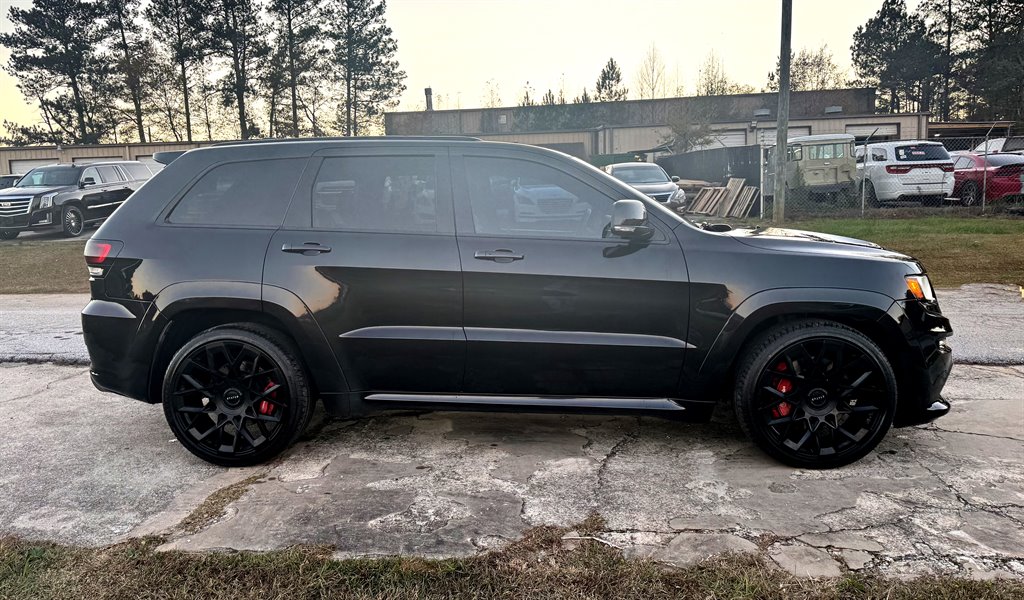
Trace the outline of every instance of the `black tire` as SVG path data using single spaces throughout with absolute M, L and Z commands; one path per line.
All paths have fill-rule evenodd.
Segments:
M 74 205 L 65 205 L 61 212 L 62 226 L 63 232 L 66 237 L 77 237 L 81 235 L 85 229 L 84 216 L 80 208 Z
M 13 231 L 9 230 L 0 231 L 0 240 L 12 240 L 16 238 L 20 233 L 20 231 L 14 230 Z
M 294 345 L 284 336 L 271 329 L 252 324 L 233 324 L 207 330 L 195 336 L 176 352 L 165 373 L 162 393 L 165 416 L 174 434 L 186 449 L 206 461 L 223 466 L 234 467 L 258 464 L 275 457 L 291 445 L 309 425 L 314 407 L 307 376 Z
M 979 191 L 976 185 L 972 182 L 968 181 L 963 186 L 960 193 L 960 197 L 961 203 L 965 206 L 973 206 L 978 201 L 979 195 Z
M 889 430 L 896 410 L 897 384 L 891 365 L 881 349 L 865 335 L 841 324 L 823 320 L 808 320 L 779 325 L 761 334 L 748 345 L 740 359 L 734 390 L 734 407 L 742 429 L 760 449 L 785 464 L 801 468 L 822 469 L 838 467 L 855 462 L 873 450 Z
M 866 207 L 878 207 L 879 203 L 872 181 L 867 181 L 863 185 L 867 188 L 863 190 Z

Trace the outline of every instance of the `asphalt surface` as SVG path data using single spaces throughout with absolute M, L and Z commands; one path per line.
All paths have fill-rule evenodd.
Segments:
M 949 343 L 953 346 L 955 361 L 965 364 L 1024 364 L 1024 300 L 1016 286 L 981 284 L 969 284 L 960 288 L 939 290 L 938 295 L 943 312 L 952 322 L 955 332 Z M 81 336 L 80 311 L 88 302 L 88 295 L 62 294 L 58 295 L 0 295 L 0 361 L 15 362 L 58 362 L 66 364 L 88 364 L 88 356 Z
M 754 449 L 728 417 L 709 424 L 688 424 L 651 418 L 453 413 L 391 414 L 354 421 L 320 422 L 287 454 L 268 466 L 234 470 L 208 466 L 183 450 L 168 431 L 160 408 L 100 393 L 89 384 L 86 367 L 7 363 L 0 366 L 0 458 L 0 535 L 99 546 L 147 534 L 165 535 L 163 548 L 192 551 L 277 549 L 297 544 L 329 544 L 339 557 L 392 555 L 461 556 L 501 546 L 536 524 L 571 526 L 595 511 L 607 519 L 607 528 L 595 536 L 632 554 L 682 566 L 725 551 L 764 552 L 784 568 L 806 576 L 836 576 L 848 569 L 874 568 L 893 576 L 945 573 L 976 577 L 1024 577 L 1024 367 L 956 366 L 946 390 L 954 411 L 933 425 L 892 431 L 874 453 L 850 467 L 828 471 L 807 471 L 781 466 Z M 238 498 L 186 529 L 181 522 L 213 492 L 251 477 Z

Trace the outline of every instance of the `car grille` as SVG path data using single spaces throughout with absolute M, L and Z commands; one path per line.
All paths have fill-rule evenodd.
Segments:
M 662 202 L 666 202 L 671 198 L 671 193 L 666 193 L 662 194 L 651 194 L 651 198 L 657 201 Z
M 31 203 L 31 198 L 2 198 L 0 201 L 0 217 L 8 217 L 24 215 L 30 213 Z

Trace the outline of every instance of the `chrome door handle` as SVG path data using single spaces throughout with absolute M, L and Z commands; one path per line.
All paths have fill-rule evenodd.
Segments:
M 507 249 L 500 249 L 492 251 L 479 251 L 475 252 L 474 259 L 489 260 L 500 263 L 508 263 L 526 258 L 523 254 L 519 254 Z
M 287 244 L 283 244 L 281 248 L 282 252 L 302 254 L 306 256 L 313 256 L 318 254 L 331 252 L 331 248 L 315 242 L 306 242 L 300 245 Z

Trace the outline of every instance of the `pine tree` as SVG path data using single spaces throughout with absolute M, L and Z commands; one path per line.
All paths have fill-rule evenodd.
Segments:
M 326 11 L 327 33 L 333 45 L 332 52 L 337 81 L 341 84 L 343 97 L 339 111 L 338 124 L 344 135 L 355 136 L 363 129 L 378 124 L 385 109 L 396 106 L 404 87 L 405 72 L 401 70 L 395 57 L 397 44 L 385 19 L 386 0 L 329 0 Z
M 628 91 L 622 84 L 622 77 L 621 72 L 614 58 L 610 58 L 601 71 L 596 83 L 596 88 L 595 97 L 597 102 L 610 101 L 621 101 L 627 99 Z
M 100 49 L 104 34 L 103 20 L 106 15 L 102 3 L 80 0 L 36 0 L 29 9 L 12 7 L 8 15 L 15 31 L 0 36 L 0 43 L 11 52 L 6 70 L 17 78 L 23 95 L 38 102 L 45 127 L 15 127 L 14 136 L 28 143 L 70 143 L 85 144 L 98 143 L 115 128 L 112 116 L 106 108 L 112 101 L 109 80 L 111 65 Z
M 301 134 L 300 114 L 302 110 L 300 92 L 306 86 L 317 83 L 316 79 L 322 50 L 320 20 L 320 0 L 271 0 L 268 6 L 268 12 L 274 20 L 274 29 L 276 34 L 277 54 L 270 69 L 282 71 L 289 98 L 290 118 L 290 136 L 297 137 Z M 276 64 L 280 60 L 282 64 Z
M 110 41 L 116 61 L 117 70 L 122 77 L 124 86 L 131 102 L 135 126 L 140 144 L 146 142 L 146 133 L 143 119 L 149 88 L 145 80 L 147 75 L 153 69 L 153 48 L 149 38 L 144 36 L 139 21 L 139 0 L 106 0 L 106 13 L 109 18 L 105 32 Z
M 191 67 L 202 62 L 211 52 L 210 46 L 211 42 L 208 19 L 212 8 L 212 0 L 150 0 L 143 14 L 150 25 L 149 31 L 170 56 L 176 66 L 179 76 L 178 84 L 183 104 L 186 139 L 191 142 L 193 138 L 189 71 Z
M 217 55 L 227 59 L 229 72 L 222 80 L 225 104 L 233 106 L 237 112 L 240 139 L 248 139 L 259 135 L 259 129 L 253 121 L 249 112 L 248 100 L 255 91 L 254 81 L 262 60 L 270 50 L 265 40 L 266 28 L 260 17 L 261 7 L 257 0 L 216 0 L 211 23 L 213 49 Z

